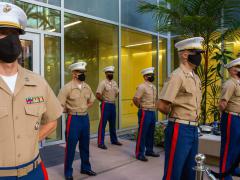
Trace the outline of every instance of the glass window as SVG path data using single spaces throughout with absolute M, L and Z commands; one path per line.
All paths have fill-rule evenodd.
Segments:
M 60 16 L 60 11 L 44 7 L 43 7 L 28 3 L 17 0 L 5 0 L 5 2 L 8 2 L 13 3 L 22 8 L 25 12 L 28 18 L 27 25 L 27 27 L 37 29 L 49 31 L 54 32 L 60 32 L 60 21 L 61 23 Z
M 44 74 L 45 78 L 49 84 L 56 95 L 57 95 L 61 86 L 61 47 L 60 38 L 58 37 L 53 36 L 45 35 L 44 40 Z M 58 121 L 58 125 L 56 131 L 55 131 L 50 135 L 47 138 L 48 141 L 61 140 L 62 138 L 62 131 L 61 118 L 59 118 Z
M 60 6 L 61 6 L 61 0 L 32 0 L 35 1 L 42 2 L 53 5 Z M 17 0 L 0 0 L 3 2 L 7 2 L 14 3 L 19 2 L 21 1 Z M 21 3 L 25 3 L 23 2 L 21 2 Z
M 64 4 L 66 9 L 68 9 L 91 15 L 109 20 L 113 21 L 118 22 L 118 14 L 119 10 L 118 5 L 119 4 L 118 0 L 76 0 L 65 0 L 65 2 Z
M 143 78 L 141 74 L 141 70 L 145 68 L 153 66 L 157 69 L 156 67 L 157 61 L 157 52 L 156 54 L 157 46 L 157 37 L 147 34 L 125 28 L 122 28 L 122 42 L 121 53 L 122 51 L 121 58 L 122 58 L 121 63 L 122 72 L 121 75 L 121 79 L 122 85 L 121 89 L 122 93 L 121 106 L 122 111 L 121 118 L 121 128 L 135 127 L 137 124 L 137 109 L 133 103 L 132 100 L 135 94 L 138 85 L 143 82 Z M 156 72 L 155 73 L 155 77 L 157 77 Z M 155 81 L 154 81 L 156 86 L 156 79 Z
M 60 6 L 61 6 L 61 0 L 36 0 L 34 1 L 42 2 L 53 5 Z
M 121 11 L 122 18 L 121 16 L 122 21 L 122 25 L 123 24 L 139 28 L 151 31 L 155 31 L 155 21 L 153 18 L 151 13 L 144 13 L 142 14 L 138 12 L 139 0 L 122 0 L 121 5 L 122 13 Z M 158 1 L 156 0 L 145 0 L 146 2 L 155 3 Z
M 33 69 L 33 42 L 30 40 L 21 40 L 22 50 L 22 52 L 18 59 L 19 64 L 21 64 L 21 66 L 32 71 Z
M 159 65 L 158 63 L 159 70 L 158 75 L 158 88 L 159 88 L 158 92 L 160 92 L 167 77 L 167 41 L 168 40 L 160 38 L 162 39 L 159 39 L 159 49 L 158 54 L 159 52 L 158 56 L 159 60 L 158 58 Z M 158 116 L 158 120 L 162 120 L 166 119 L 166 116 L 165 116 L 161 113 L 159 111 Z
M 116 26 L 89 19 L 65 13 L 65 27 L 64 31 L 65 52 L 65 83 L 68 83 L 71 79 L 71 73 L 68 66 L 75 62 L 82 60 L 87 62 L 86 82 L 89 84 L 95 94 L 98 84 L 101 80 L 105 79 L 105 76 L 103 70 L 104 67 L 110 65 L 114 65 L 116 70 L 114 79 L 118 82 L 118 27 Z M 91 132 L 93 133 L 97 132 L 98 125 L 100 117 L 100 113 L 99 102 L 96 100 L 93 107 L 89 110 L 89 114 L 91 125 Z
M 180 38 L 179 38 L 175 37 L 177 38 L 171 39 L 171 60 L 172 58 L 171 65 L 171 69 L 172 71 L 179 67 L 179 63 L 180 63 L 179 61 L 177 48 L 176 50 L 175 45 L 179 40 L 180 42 Z

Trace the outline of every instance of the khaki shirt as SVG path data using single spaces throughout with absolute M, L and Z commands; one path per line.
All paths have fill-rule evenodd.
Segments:
M 16 166 L 32 161 L 39 153 L 39 149 L 38 145 L 39 139 L 39 129 L 40 124 L 45 124 L 51 121 L 53 121 L 60 117 L 62 113 L 62 108 L 59 102 L 51 89 L 45 79 L 38 75 L 19 66 L 18 69 L 18 76 L 16 82 L 14 93 L 13 94 L 1 77 L 0 80 L 0 167 L 11 167 Z
M 156 99 L 157 97 L 156 88 L 154 84 L 146 81 L 144 83 L 140 84 L 137 88 L 137 90 L 134 97 L 140 99 L 141 107 L 144 108 L 155 109 L 156 107 Z
M 231 112 L 235 112 L 240 113 L 240 86 L 239 82 L 235 79 L 234 78 L 230 78 L 230 79 L 226 81 L 223 85 L 222 89 L 221 98 L 222 100 L 226 100 L 227 102 L 227 104 L 226 111 Z
M 87 83 L 83 82 L 81 85 L 81 87 L 78 86 L 79 84 L 72 80 L 63 87 L 59 93 L 58 98 L 64 108 L 66 113 L 87 113 L 88 105 L 88 103 L 93 103 L 95 99 L 95 97 L 90 87 Z
M 186 68 L 182 65 L 180 65 L 180 67 L 175 70 L 164 84 L 164 86 L 160 94 L 160 99 L 167 101 L 172 103 L 170 116 L 169 117 L 192 121 L 196 121 L 200 115 L 202 94 L 201 93 L 201 82 L 198 76 L 193 72 L 194 73 L 189 73 Z
M 117 83 L 113 80 L 110 81 L 106 79 L 102 81 L 101 81 L 98 86 L 96 93 L 98 93 L 102 95 L 104 100 L 111 102 L 115 102 L 116 99 L 118 95 L 119 91 Z

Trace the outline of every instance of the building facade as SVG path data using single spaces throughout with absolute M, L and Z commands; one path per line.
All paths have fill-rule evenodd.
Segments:
M 156 78 L 155 83 L 159 90 L 171 69 L 171 44 L 172 40 L 168 34 L 160 34 L 155 31 L 155 23 L 151 14 L 141 14 L 137 12 L 138 4 L 139 0 L 2 0 L 2 1 L 14 3 L 24 9 L 28 17 L 28 23 L 25 35 L 21 36 L 23 51 L 19 61 L 23 66 L 45 77 L 56 94 L 57 95 L 61 87 L 71 79 L 71 73 L 67 66 L 80 60 L 84 60 L 88 63 L 87 67 L 86 80 L 95 93 L 99 81 L 105 78 L 103 67 L 110 65 L 114 65 L 116 69 L 114 79 L 118 82 L 120 89 L 119 98 L 117 104 L 117 129 L 120 131 L 137 127 L 137 108 L 133 105 L 132 101 L 137 85 L 143 81 L 140 71 L 144 68 L 154 66 L 156 70 Z M 64 142 L 65 117 L 58 119 L 58 128 L 52 135 L 47 138 L 45 145 Z M 92 109 L 90 110 L 91 130 L 92 135 L 96 134 L 100 116 L 99 102 L 96 101 Z M 157 3 L 158 0 L 149 0 L 147 1 Z M 158 115 L 159 120 L 163 118 L 159 113 Z

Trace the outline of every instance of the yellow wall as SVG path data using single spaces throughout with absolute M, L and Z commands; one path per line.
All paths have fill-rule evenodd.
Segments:
M 122 51 L 122 72 L 121 76 L 122 80 L 122 101 L 121 99 L 122 105 L 122 128 L 130 127 L 132 126 L 136 126 L 137 124 L 137 109 L 134 104 L 133 105 L 132 99 L 134 96 L 138 85 L 143 82 L 143 78 L 141 74 L 141 70 L 145 68 L 153 66 L 152 65 L 152 51 L 140 51 L 136 48 L 124 48 L 123 46 Z

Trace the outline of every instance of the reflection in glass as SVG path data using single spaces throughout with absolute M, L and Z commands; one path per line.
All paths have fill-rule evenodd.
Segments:
M 22 50 L 22 52 L 18 59 L 19 64 L 23 67 L 32 71 L 33 69 L 33 42 L 29 40 L 21 40 Z
M 4 0 L 4 2 L 9 2 L 15 4 L 23 9 L 26 14 L 28 18 L 27 25 L 27 27 L 31 28 L 44 30 L 54 32 L 60 32 L 60 11 L 32 4 L 24 2 L 17 0 Z
M 140 3 L 140 1 L 138 0 L 121 0 L 121 6 L 122 13 L 121 11 L 122 18 L 121 16 L 122 22 L 122 24 L 126 25 L 143 29 L 148 30 L 153 32 L 156 31 L 154 18 L 152 18 L 152 14 L 150 13 L 142 13 L 138 12 L 138 7 Z M 144 1 L 152 3 L 157 3 L 157 0 L 144 0 Z
M 82 60 L 87 62 L 86 82 L 89 84 L 95 94 L 97 87 L 99 82 L 105 78 L 103 70 L 104 67 L 110 65 L 114 65 L 116 69 L 114 79 L 118 82 L 118 45 L 118 30 L 117 26 L 112 25 L 89 19 L 65 13 L 65 18 L 64 34 L 65 50 L 65 83 L 68 83 L 71 79 L 71 73 L 69 69 L 69 65 L 75 62 Z M 89 111 L 90 120 L 91 124 L 91 132 L 94 133 L 97 131 L 100 116 L 100 112 L 99 105 L 98 101 L 96 100 L 93 107 Z
M 36 0 L 34 1 L 42 2 L 53 5 L 60 6 L 61 4 L 61 0 Z
M 122 111 L 121 117 L 122 119 L 121 128 L 135 127 L 137 124 L 137 109 L 134 105 L 132 101 L 136 91 L 137 86 L 144 81 L 141 72 L 142 69 L 154 66 L 156 70 L 157 55 L 156 50 L 157 52 L 157 37 L 148 34 L 142 33 L 124 28 L 122 31 L 122 43 L 121 52 L 122 52 L 121 56 L 122 60 L 121 59 L 122 72 L 121 77 L 122 81 L 122 85 L 121 89 L 122 93 L 121 105 Z M 155 76 L 157 75 L 155 70 Z M 154 81 L 156 86 L 156 81 Z
M 119 3 L 118 0 L 66 0 L 65 1 L 64 5 L 66 9 L 69 9 L 83 13 L 84 13 L 98 17 L 99 17 L 117 22 L 118 22 L 118 7 Z
M 159 68 L 158 77 L 158 84 L 159 92 L 160 92 L 167 77 L 167 56 L 166 58 L 167 53 L 166 49 L 167 45 L 167 40 L 162 38 L 163 39 L 159 39 L 159 45 L 158 54 L 159 52 L 158 57 L 159 55 L 158 64 Z M 158 120 L 163 120 L 167 118 L 163 115 L 163 114 L 159 112 L 158 115 Z
M 45 78 L 51 87 L 55 94 L 56 95 L 58 94 L 61 84 L 60 85 L 61 79 L 61 73 L 60 75 L 61 69 L 61 53 L 60 38 L 58 37 L 53 36 L 45 35 L 44 40 L 44 48 L 45 52 L 44 61 L 44 74 Z M 51 141 L 60 140 L 62 137 L 62 133 L 61 135 L 62 130 L 61 123 L 61 118 L 59 118 L 58 121 L 58 125 L 56 131 L 55 131 L 50 135 L 47 137 L 47 141 Z

